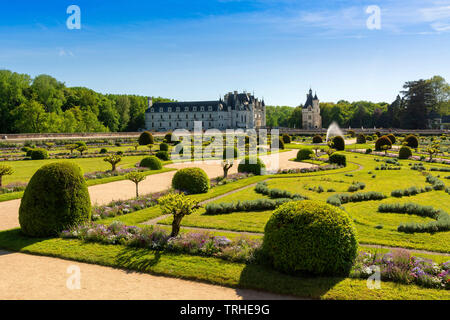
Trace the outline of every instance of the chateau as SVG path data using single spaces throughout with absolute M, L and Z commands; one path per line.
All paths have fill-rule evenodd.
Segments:
M 316 93 L 313 97 L 311 88 L 307 95 L 307 99 L 303 107 L 302 112 L 302 128 L 307 130 L 314 129 L 322 129 L 322 120 L 320 114 L 319 100 Z
M 253 129 L 266 126 L 266 110 L 264 100 L 260 100 L 249 93 L 239 93 L 235 90 L 234 93 L 230 92 L 218 100 L 214 101 L 180 102 L 158 103 L 153 104 L 150 97 L 145 115 L 146 130 L 155 131 L 171 131 L 177 129 L 181 129 L 194 130 L 194 121 L 201 121 L 203 130 L 212 129 L 217 129 L 221 130 L 230 129 Z

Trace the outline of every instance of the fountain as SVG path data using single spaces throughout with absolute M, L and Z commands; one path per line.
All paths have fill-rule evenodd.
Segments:
M 328 142 L 331 137 L 337 136 L 341 136 L 343 137 L 344 135 L 339 126 L 336 122 L 332 122 L 327 131 L 326 142 Z

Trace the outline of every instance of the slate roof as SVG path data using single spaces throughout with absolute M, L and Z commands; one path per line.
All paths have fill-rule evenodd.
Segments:
M 303 104 L 303 109 L 307 109 L 310 105 L 312 108 L 313 104 L 313 100 L 318 100 L 317 94 L 315 94 L 314 98 L 312 94 L 312 93 L 312 89 L 310 89 L 308 94 L 307 95 L 307 99 L 304 105 Z

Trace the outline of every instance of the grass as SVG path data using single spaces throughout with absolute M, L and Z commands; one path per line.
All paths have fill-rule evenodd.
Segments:
M 413 285 L 406 285 L 383 282 L 380 290 L 371 290 L 367 288 L 365 280 L 333 277 L 297 277 L 283 274 L 264 266 L 234 263 L 215 258 L 152 251 L 148 249 L 134 248 L 117 245 L 108 245 L 92 243 L 86 243 L 79 240 L 47 239 L 33 239 L 23 236 L 19 229 L 0 232 L 0 247 L 7 250 L 31 254 L 48 256 L 118 268 L 186 279 L 190 279 L 213 284 L 236 288 L 255 289 L 281 294 L 292 295 L 304 298 L 321 299 L 411 299 L 450 299 L 450 291 L 423 288 Z

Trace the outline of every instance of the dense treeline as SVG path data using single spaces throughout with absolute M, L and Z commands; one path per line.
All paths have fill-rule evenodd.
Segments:
M 325 128 L 335 121 L 342 127 L 350 127 L 357 128 L 361 127 L 370 128 L 376 127 L 381 128 L 423 129 L 428 126 L 428 118 L 433 118 L 450 114 L 450 85 L 441 76 L 436 76 L 428 80 L 422 80 L 406 82 L 404 86 L 404 90 L 398 95 L 396 100 L 390 104 L 385 102 L 379 103 L 368 102 L 366 101 L 350 102 L 342 100 L 336 103 L 320 103 L 322 121 Z M 279 107 L 268 106 L 266 114 L 267 122 L 267 126 L 274 127 L 281 127 L 302 128 L 302 106 L 295 108 L 285 106 Z
M 32 79 L 28 74 L 20 74 L 5 70 L 0 70 L 0 133 L 54 133 L 135 131 L 145 127 L 145 111 L 147 107 L 147 97 L 132 95 L 101 94 L 87 88 L 79 87 L 67 88 L 65 84 L 48 75 L 40 75 Z M 169 99 L 153 98 L 155 102 L 160 101 L 170 101 Z

